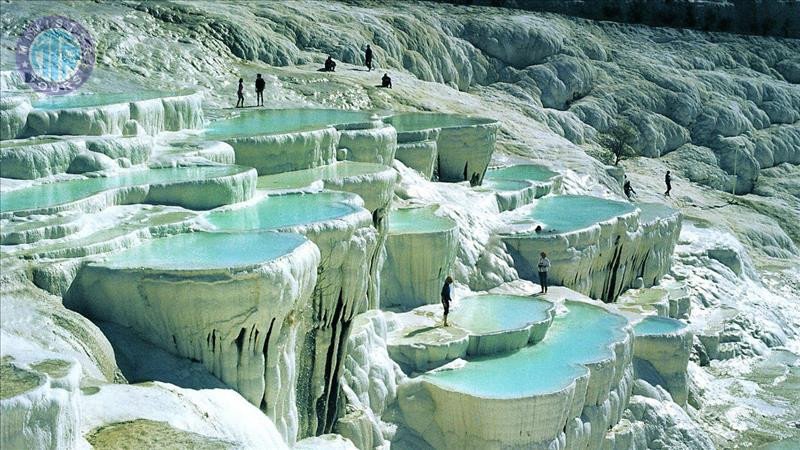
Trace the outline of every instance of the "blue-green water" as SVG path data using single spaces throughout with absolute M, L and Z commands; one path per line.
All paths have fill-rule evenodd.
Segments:
M 626 202 L 613 201 L 591 196 L 566 195 L 547 197 L 539 200 L 534 207 L 528 214 L 529 218 L 542 223 L 545 230 L 560 233 L 572 231 L 588 227 L 599 222 L 608 220 L 621 215 L 634 211 L 635 207 Z
M 213 233 L 200 232 L 181 234 L 149 241 L 139 246 L 122 251 L 113 255 L 99 265 L 116 269 L 133 269 L 137 268 L 171 270 L 193 270 L 218 269 L 250 266 L 270 261 L 289 253 L 306 241 L 303 236 L 290 233 L 253 232 L 243 233 Z
M 495 191 L 506 192 L 521 191 L 532 186 L 528 182 L 520 180 L 511 180 L 497 179 L 489 180 L 485 178 L 481 186 Z
M 219 230 L 265 230 L 282 228 L 319 222 L 340 218 L 358 211 L 359 207 L 352 205 L 354 195 L 338 192 L 321 192 L 312 194 L 302 193 L 268 196 L 254 204 L 239 208 L 210 212 L 206 219 Z
M 685 328 L 687 326 L 683 322 L 673 319 L 662 317 L 650 316 L 645 318 L 634 326 L 634 331 L 635 335 L 645 336 L 646 335 L 655 335 L 675 333 Z
M 517 180 L 540 181 L 547 181 L 559 174 L 542 166 L 530 164 L 523 164 L 521 165 L 516 165 L 499 168 L 495 168 L 489 169 L 486 173 L 484 180 Z
M 390 211 L 389 216 L 388 229 L 390 234 L 424 233 L 450 230 L 456 226 L 455 221 L 446 217 L 435 215 L 436 208 L 426 207 L 419 207 L 417 208 L 403 208 Z
M 481 295 L 462 299 L 451 314 L 451 320 L 453 324 L 465 329 L 471 333 L 482 334 L 523 328 L 529 324 L 543 321 L 548 318 L 548 311 L 553 309 L 553 304 L 545 300 L 528 297 L 509 295 Z
M 640 203 L 636 206 L 640 209 L 640 223 L 647 223 L 652 222 L 658 219 L 672 216 L 676 211 L 667 205 L 659 203 Z
M 174 96 L 179 94 L 154 91 L 141 91 L 133 93 L 128 92 L 124 93 L 94 94 L 80 95 L 50 96 L 36 101 L 32 104 L 35 108 L 43 110 L 51 110 L 75 108 L 98 106 L 146 100 L 157 98 Z
M 73 202 L 110 189 L 149 184 L 153 185 L 157 184 L 176 183 L 188 181 L 209 179 L 236 174 L 250 169 L 242 166 L 196 166 L 184 167 L 126 171 L 116 176 L 80 179 L 37 185 L 0 194 L 0 212 L 48 208 Z
M 238 116 L 213 122 L 209 126 L 204 134 L 207 139 L 221 139 L 235 137 L 273 134 L 321 128 L 327 126 L 342 124 L 366 122 L 370 121 L 372 113 L 367 111 L 359 111 L 328 109 L 310 109 L 265 109 L 243 112 Z
M 494 119 L 453 114 L 433 113 L 399 113 L 385 119 L 385 122 L 389 123 L 399 132 L 405 132 L 418 131 L 435 128 L 446 128 L 467 126 L 494 123 Z
M 345 161 L 332 164 L 304 170 L 287 172 L 271 175 L 261 176 L 258 180 L 258 188 L 267 189 L 288 189 L 305 187 L 318 180 L 325 180 L 340 179 L 385 171 L 387 166 L 371 163 Z
M 580 365 L 612 356 L 613 351 L 607 347 L 618 338 L 627 322 L 623 317 L 611 314 L 599 307 L 577 302 L 567 302 L 568 313 L 555 318 L 545 338 L 536 345 L 526 347 L 514 353 L 498 357 L 480 358 L 467 362 L 463 368 L 424 375 L 424 379 L 443 388 L 482 397 L 507 399 L 555 392 L 565 387 L 587 370 Z

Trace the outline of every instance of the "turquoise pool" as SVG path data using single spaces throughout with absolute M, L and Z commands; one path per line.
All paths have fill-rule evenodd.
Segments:
M 196 270 L 220 269 L 251 266 L 270 261 L 291 252 L 307 240 L 301 235 L 289 233 L 256 232 L 240 233 L 216 233 L 199 232 L 193 233 L 181 234 L 149 241 L 139 246 L 116 253 L 98 265 L 114 269 Z
M 523 164 L 521 165 L 515 165 L 499 168 L 492 168 L 487 171 L 484 180 L 516 180 L 539 181 L 548 181 L 559 174 L 542 166 L 530 164 Z
M 354 204 L 355 195 L 339 192 L 321 192 L 312 194 L 306 193 L 295 193 L 283 195 L 267 196 L 254 204 L 238 208 L 217 211 L 213 211 L 207 215 L 207 221 L 219 230 L 242 230 L 275 229 L 308 224 L 341 218 L 359 211 L 359 207 Z
M 80 179 L 37 185 L 0 194 L 0 212 L 4 212 L 48 208 L 76 201 L 110 189 L 120 188 L 148 184 L 153 185 L 158 184 L 177 183 L 195 180 L 201 180 L 233 175 L 251 169 L 241 166 L 195 166 L 171 168 L 134 170 L 108 177 L 101 177 Z
M 494 119 L 453 114 L 435 113 L 424 113 L 413 112 L 409 113 L 399 113 L 386 118 L 384 121 L 391 124 L 398 132 L 405 132 L 418 131 L 436 128 L 447 128 L 487 124 L 494 123 Z
M 612 356 L 612 351 L 608 346 L 618 338 L 628 320 L 605 311 L 599 307 L 577 302 L 567 302 L 568 313 L 556 317 L 545 338 L 537 344 L 503 356 L 480 358 L 469 361 L 462 368 L 423 375 L 425 380 L 444 389 L 486 398 L 509 399 L 551 393 L 562 389 L 587 370 L 581 365 Z
M 246 111 L 235 117 L 219 120 L 210 124 L 204 134 L 206 139 L 220 139 L 258 135 L 275 134 L 316 129 L 332 125 L 365 122 L 369 122 L 374 113 L 367 111 L 361 111 L 326 109 L 264 109 L 252 111 Z
M 553 304 L 547 301 L 530 297 L 507 295 L 481 295 L 462 299 L 456 308 L 451 314 L 451 322 L 455 325 L 475 334 L 483 334 L 523 328 L 532 323 L 545 321 L 549 316 L 549 311 L 553 309 Z
M 556 233 L 563 233 L 581 229 L 634 211 L 635 207 L 629 203 L 609 200 L 596 197 L 572 195 L 565 195 L 541 198 L 527 215 L 527 217 L 543 224 L 543 228 L 548 231 L 552 230 Z
M 640 336 L 670 334 L 675 333 L 687 327 L 683 322 L 669 318 L 654 316 L 648 316 L 634 326 L 634 334 Z
M 155 91 L 141 91 L 133 93 L 118 93 L 56 96 L 50 96 L 36 101 L 32 103 L 35 108 L 43 110 L 53 110 L 74 108 L 89 107 L 148 100 L 156 98 L 169 97 L 188 94 L 188 92 L 178 93 L 170 93 Z
M 435 212 L 439 207 L 418 207 L 416 208 L 403 208 L 390 211 L 389 215 L 388 230 L 390 234 L 426 233 L 433 232 L 450 230 L 456 226 L 454 221 L 446 217 L 436 215 Z
M 371 163 L 344 161 L 329 165 L 303 170 L 287 172 L 271 175 L 262 176 L 258 178 L 258 188 L 267 189 L 292 189 L 301 188 L 309 185 L 318 180 L 325 180 L 340 179 L 381 172 L 387 170 L 387 166 Z

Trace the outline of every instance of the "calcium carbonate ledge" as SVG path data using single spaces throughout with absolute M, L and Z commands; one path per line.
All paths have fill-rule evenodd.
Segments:
M 446 217 L 437 215 L 438 205 L 424 207 L 394 209 L 389 213 L 388 234 L 386 241 L 386 261 L 381 272 L 381 308 L 393 307 L 406 311 L 422 305 L 439 303 L 441 287 L 455 260 L 458 242 L 458 227 L 454 221 Z
M 159 169 L 137 169 L 123 172 L 106 177 L 83 178 L 35 185 L 16 190 L 3 192 L 0 207 L 0 217 L 5 219 L 15 216 L 28 216 L 34 214 L 53 214 L 65 211 L 78 211 L 89 212 L 98 211 L 113 205 L 147 203 L 182 206 L 191 209 L 209 209 L 250 199 L 254 195 L 257 175 L 254 169 L 240 166 L 196 166 Z
M 316 282 L 320 253 L 315 245 L 300 235 L 268 232 L 216 233 L 197 232 L 152 240 L 83 267 L 64 298 L 65 305 L 95 320 L 109 321 L 135 330 L 142 338 L 168 351 L 203 363 L 208 370 L 270 416 L 287 440 L 294 440 L 298 430 L 295 384 L 300 376 L 298 356 L 310 323 L 301 319 L 308 308 Z
M 685 406 L 688 398 L 688 383 L 687 366 L 692 349 L 693 335 L 686 324 L 677 320 L 661 317 L 649 316 L 644 318 L 634 326 L 634 365 L 637 378 L 641 378 L 654 385 L 659 385 L 665 388 L 672 396 L 673 400 L 681 406 Z
M 436 171 L 439 180 L 448 182 L 469 181 L 476 185 L 481 183 L 495 148 L 496 134 L 499 127 L 498 122 L 492 119 L 464 115 L 431 113 L 399 113 L 383 119 L 397 129 L 397 143 L 404 144 L 425 141 L 436 141 Z M 423 157 L 419 164 L 412 163 L 412 167 L 424 173 L 428 172 Z M 405 148 L 402 159 L 409 159 Z
M 24 136 L 56 135 L 119 135 L 141 126 L 147 133 L 156 134 L 161 131 L 178 131 L 184 129 L 199 128 L 203 125 L 202 96 L 198 93 L 183 93 L 172 95 L 161 92 L 146 91 L 133 98 L 128 94 L 97 94 L 50 97 L 33 102 L 33 109 L 27 115 Z

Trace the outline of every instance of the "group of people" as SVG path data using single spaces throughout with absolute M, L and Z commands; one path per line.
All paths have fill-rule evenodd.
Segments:
M 263 101 L 263 94 L 266 84 L 264 78 L 258 73 L 255 82 L 255 88 L 257 99 L 257 106 L 264 106 Z M 236 108 L 244 108 L 244 81 L 241 77 L 238 84 Z M 366 66 L 369 73 L 373 68 L 373 52 L 369 44 L 367 45 L 364 56 Z M 336 63 L 330 54 L 324 62 L 324 67 L 318 70 L 326 72 L 335 72 Z M 380 87 L 392 89 L 392 78 L 385 72 L 381 79 L 381 83 Z
M 629 200 L 633 200 L 633 196 L 638 194 L 633 188 L 629 179 L 625 175 L 625 180 L 623 184 L 623 190 L 626 196 Z M 672 179 L 670 170 L 666 170 L 665 179 L 666 190 L 664 193 L 665 196 L 670 197 L 671 187 L 672 189 L 671 183 Z

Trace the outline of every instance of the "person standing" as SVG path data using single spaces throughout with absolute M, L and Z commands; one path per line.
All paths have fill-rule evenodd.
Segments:
M 545 252 L 540 252 L 540 258 L 538 264 L 538 271 L 539 279 L 541 287 L 541 293 L 547 294 L 548 289 L 548 282 L 547 278 L 549 269 L 551 264 Z
M 244 107 L 244 95 L 243 93 L 244 89 L 243 80 L 241 77 L 239 80 L 237 94 L 237 98 L 238 96 L 236 107 Z
M 257 77 L 255 83 L 255 87 L 257 98 L 257 106 L 263 106 L 263 92 L 265 88 L 265 82 L 264 78 L 262 78 L 261 74 L 257 74 Z
M 626 176 L 625 181 L 623 187 L 624 192 L 627 197 L 629 201 L 632 200 L 632 195 L 635 195 L 636 193 L 634 189 L 633 189 L 630 181 Z
M 365 51 L 365 64 L 369 71 L 373 70 L 372 69 L 372 65 L 373 53 L 371 48 L 368 44 Z
M 444 317 L 443 326 L 447 327 L 448 325 L 447 319 L 449 312 L 450 304 L 452 300 L 452 286 L 453 280 L 451 276 L 447 276 L 444 284 L 441 291 L 441 300 L 443 307 L 444 312 L 443 317 Z
M 671 186 L 671 173 L 668 169 L 665 176 L 665 178 L 666 190 L 664 194 L 666 196 L 670 196 Z

